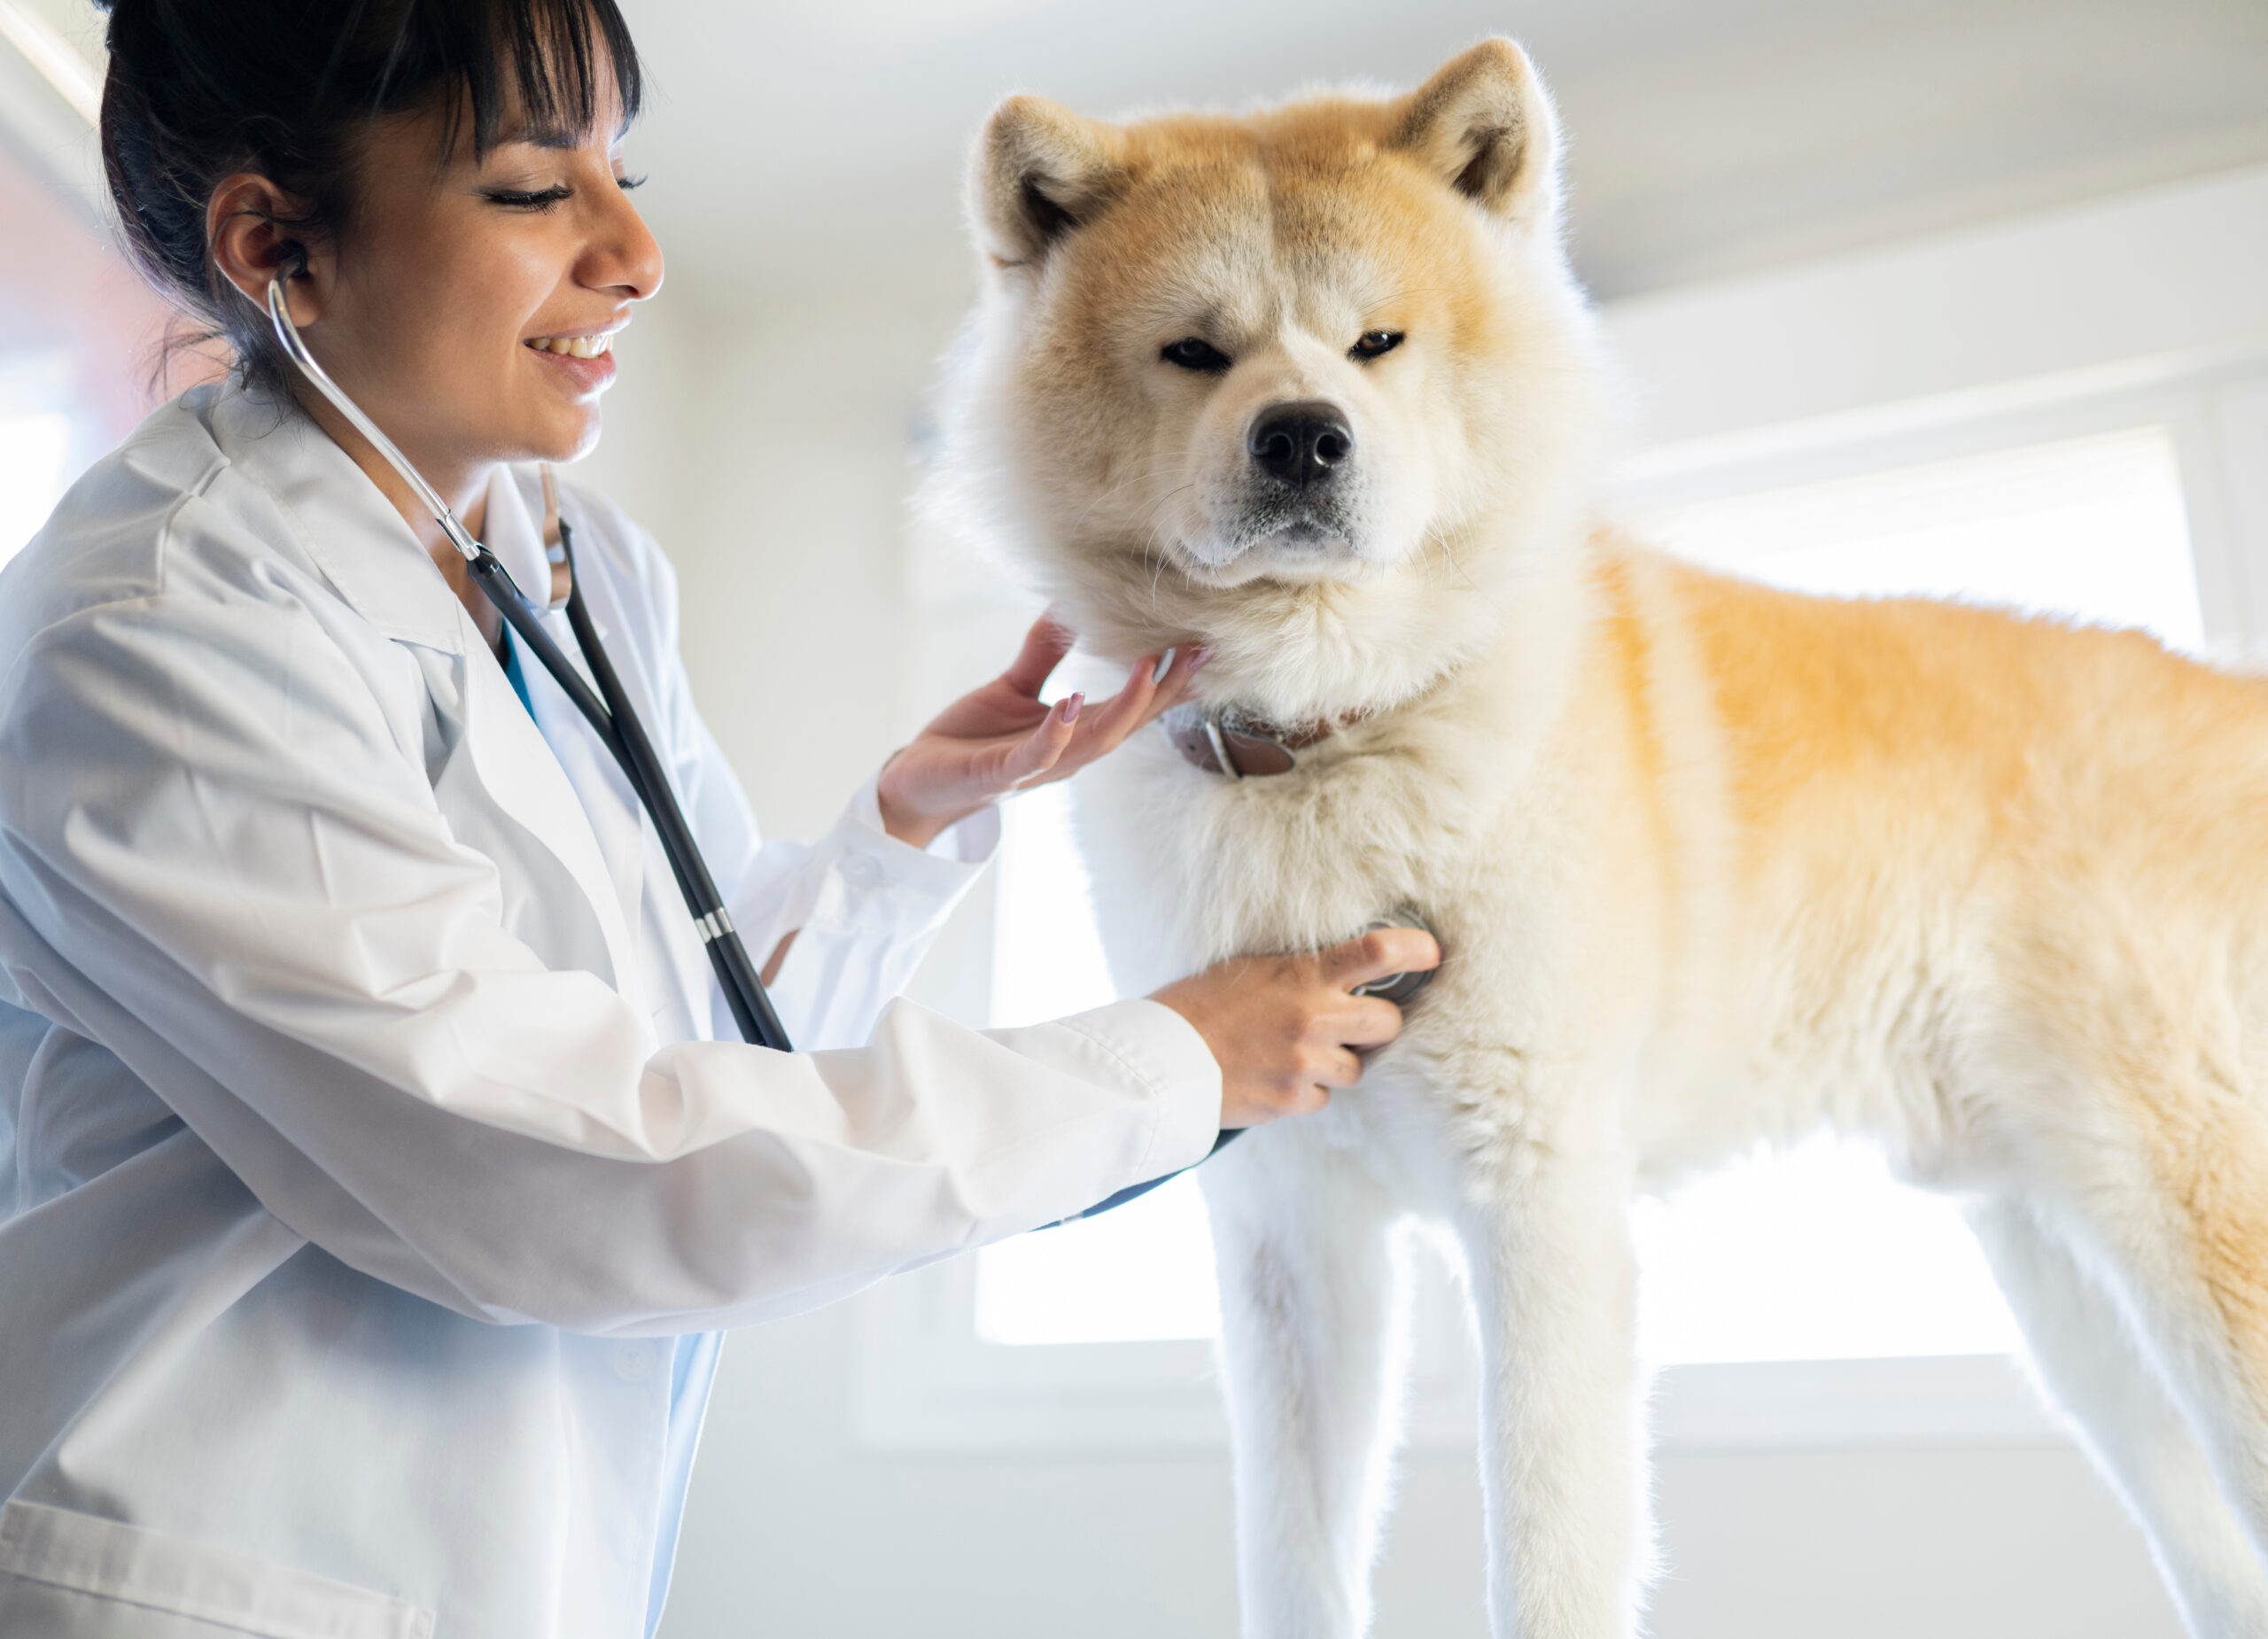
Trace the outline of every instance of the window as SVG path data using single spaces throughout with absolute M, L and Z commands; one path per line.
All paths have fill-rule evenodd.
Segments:
M 1923 594 L 2070 616 L 2093 623 L 2146 628 L 2176 649 L 2202 649 L 2202 620 L 2173 439 L 2154 426 L 1687 505 L 1655 515 L 1645 532 L 1690 560 L 1799 590 L 1848 595 Z
M 69 418 L 60 411 L 16 416 L 0 415 L 0 563 L 14 554 L 42 525 L 66 486 L 72 431 Z
M 0 563 L 14 555 L 41 526 L 71 480 L 129 431 L 149 412 L 167 310 L 118 252 L 97 198 L 82 190 L 92 159 L 94 133 L 78 113 L 58 100 L 50 110 L 55 123 L 43 124 L 39 107 L 0 95 L 0 242 L 39 250 L 0 263 Z M 43 71 L 70 72 L 69 49 L 29 22 Z M 196 360 L 174 371 L 160 390 L 169 394 L 213 372 L 209 361 Z M 4 66 L 12 43 L 0 36 L 0 66 Z
M 1690 559 L 1794 588 L 1842 594 L 1928 594 L 2148 629 L 2176 648 L 2202 649 L 2203 626 L 2173 442 L 2164 430 L 2148 427 L 1695 503 L 1643 519 L 1643 532 Z M 2014 1327 L 1953 1204 L 1896 1185 L 1869 1151 L 1820 1139 L 1785 1154 L 1752 1158 L 1637 1210 L 1643 1351 L 1658 1363 L 1792 1362 L 2003 1354 L 2015 1345 Z M 1116 1214 L 983 1251 L 974 1279 L 975 1332 L 989 1344 L 1029 1346 L 1204 1338 L 1217 1328 L 1216 1300 L 1200 1195 L 1184 1178 Z M 1002 1023 L 1060 1014 L 1111 996 L 1063 796 L 1052 789 L 1012 805 L 998 905 L 994 996 Z

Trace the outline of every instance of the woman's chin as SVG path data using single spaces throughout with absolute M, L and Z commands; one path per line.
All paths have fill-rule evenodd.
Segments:
M 535 462 L 562 464 L 574 462 L 591 453 L 600 442 L 602 421 L 594 404 L 566 418 L 549 418 L 544 425 L 529 429 L 529 435 L 520 442 L 519 452 L 507 458 L 516 462 Z
M 560 454 L 547 459 L 562 463 L 576 461 L 592 453 L 600 443 L 603 421 L 594 407 Z

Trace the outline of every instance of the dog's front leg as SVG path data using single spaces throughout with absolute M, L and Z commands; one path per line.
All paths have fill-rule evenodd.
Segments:
M 1239 1573 L 1245 1639 L 1359 1639 L 1371 1623 L 1370 1574 L 1398 1427 L 1404 1329 L 1401 1283 L 1389 1243 L 1392 1204 L 1355 1161 L 1289 1123 L 1252 1135 L 1200 1171 L 1211 1219 L 1223 1302 L 1222 1370 L 1233 1438 Z
M 1575 1159 L 1545 1146 L 1518 1140 L 1472 1163 L 1460 1223 L 1482 1357 L 1482 1476 L 1488 1534 L 1490 1610 L 1495 1639 L 1618 1639 L 1633 1633 L 1652 1550 L 1644 1480 L 1640 1385 L 1635 1349 L 1635 1278 L 1628 1216 L 1629 1169 L 1618 1160 Z

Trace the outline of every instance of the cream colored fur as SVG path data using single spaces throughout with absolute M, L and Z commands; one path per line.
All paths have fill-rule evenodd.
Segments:
M 1220 1260 L 1247 1634 L 1254 1639 L 1332 1639 L 1363 1633 L 1398 1406 L 1400 1322 L 1386 1228 L 1410 1214 L 1448 1224 L 1464 1247 L 1485 1362 L 1483 1469 L 1495 1631 L 1534 1639 L 1604 1639 L 1635 1631 L 1651 1559 L 1627 1202 L 1751 1146 L 1830 1127 L 1876 1140 L 1906 1177 L 1961 1194 L 2054 1391 L 2140 1520 L 2194 1633 L 2268 1635 L 2268 689 L 2170 656 L 2147 639 L 1923 602 L 1848 603 L 1787 595 L 1687 568 L 1620 537 L 1598 515 L 1610 377 L 1557 238 L 1557 121 L 1526 58 L 1503 41 L 1478 46 L 1408 97 L 1324 97 L 1239 119 L 1186 116 L 1104 126 L 1032 97 L 1003 105 L 978 145 L 971 206 L 989 276 L 963 356 L 942 499 L 969 525 L 1006 540 L 1099 653 L 1118 662 L 1197 638 L 1217 649 L 1204 690 L 1279 720 L 1367 711 L 1285 777 L 1233 783 L 1191 767 L 1152 734 L 1082 779 L 1081 809 L 1122 983 L 1146 989 L 1228 953 L 1316 946 L 1405 901 L 1422 908 L 1449 954 L 1401 1039 L 1323 1114 L 1259 1131 L 1203 1172 Z M 1355 439 L 1320 543 L 1283 532 L 1245 446 L 1260 409 L 1301 398 L 1342 406 Z M 1179 369 L 1161 351 L 1193 335 L 1233 360 L 1224 373 Z M 1365 363 L 1349 348 L 1379 329 L 1406 339 Z

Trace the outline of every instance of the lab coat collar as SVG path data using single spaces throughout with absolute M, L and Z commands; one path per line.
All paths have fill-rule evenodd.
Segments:
M 672 995 L 679 1005 L 680 1034 L 706 1035 L 710 977 L 707 958 L 687 915 L 667 914 L 656 920 L 644 913 L 646 880 L 667 881 L 667 867 L 654 826 L 625 776 L 556 681 L 523 654 L 523 671 L 530 689 L 530 707 L 546 741 L 579 793 L 641 958 L 639 973 L 654 1002 Z M 543 508 L 540 473 L 533 465 L 499 470 L 490 484 L 484 522 L 485 542 L 518 584 L 540 607 L 551 577 L 540 524 Z M 585 534 L 581 587 L 587 612 L 602 642 L 621 629 L 616 588 L 602 572 L 598 538 Z M 666 719 L 648 686 L 647 668 L 616 655 L 618 682 L 633 711 L 652 734 L 660 734 Z M 573 667 L 595 687 L 590 668 L 563 612 L 543 617 Z M 572 493 L 564 498 L 570 523 L 580 526 Z M 665 896 L 674 910 L 677 890 L 672 886 Z
M 460 655 L 466 650 L 469 618 L 416 534 L 367 474 L 294 400 L 270 390 L 232 384 L 208 389 L 204 412 L 207 426 L 229 462 L 272 494 L 294 524 L 294 537 L 349 604 L 386 636 Z
M 648 827 L 641 805 L 626 778 L 555 680 L 524 649 L 521 668 L 529 689 L 529 708 L 550 750 L 578 791 L 586 794 L 581 806 L 602 853 L 626 928 L 640 927 Z M 500 468 L 489 485 L 484 517 L 484 541 L 539 610 L 544 607 L 550 577 L 540 520 L 540 485 L 536 470 Z M 548 613 L 543 618 L 571 666 L 594 689 L 595 680 L 563 614 Z M 635 702 L 643 721 L 653 721 L 641 698 Z M 629 983 L 627 969 L 619 983 Z
M 493 474 L 487 490 L 480 540 L 500 561 L 523 594 L 540 610 L 548 606 L 551 574 L 540 524 L 540 490 L 537 469 L 499 466 Z

